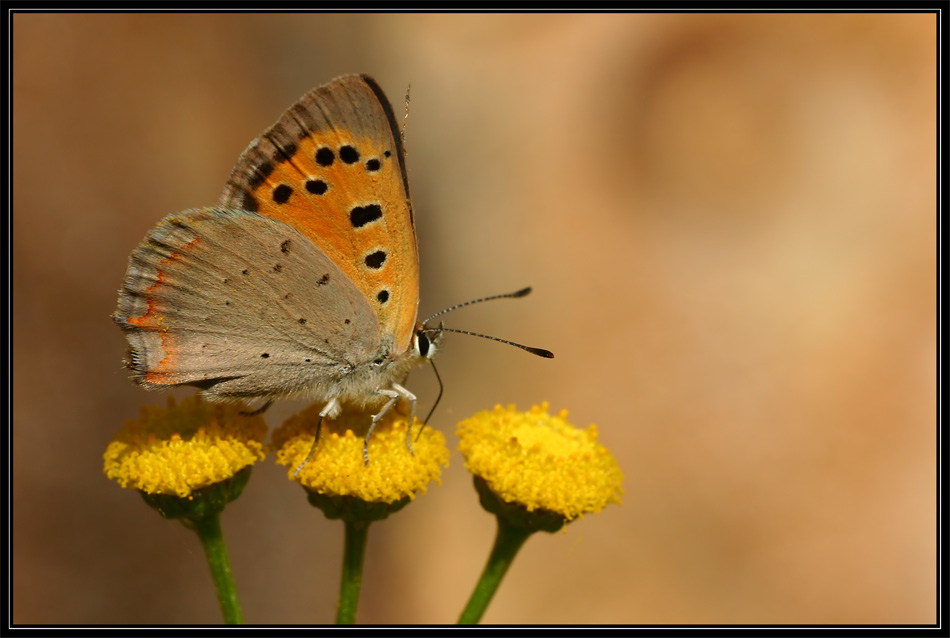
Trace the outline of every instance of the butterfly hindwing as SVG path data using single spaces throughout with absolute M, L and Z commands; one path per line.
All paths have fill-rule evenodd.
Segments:
M 419 281 L 418 256 L 405 163 L 405 154 L 390 104 L 375 81 L 365 75 L 344 76 L 311 91 L 285 112 L 278 122 L 250 144 L 240 158 L 218 203 L 224 208 L 249 210 L 284 222 L 296 228 L 326 254 L 371 305 L 383 337 L 391 340 L 392 352 L 404 353 L 410 346 L 418 304 Z
M 162 220 L 133 252 L 115 319 L 125 330 L 131 347 L 130 365 L 137 380 L 147 386 L 192 384 L 213 395 L 243 397 L 283 395 L 303 390 L 326 394 L 351 365 L 372 359 L 380 348 L 380 334 L 375 314 L 363 294 L 333 261 L 300 232 L 284 223 L 246 211 L 207 208 L 175 214 Z

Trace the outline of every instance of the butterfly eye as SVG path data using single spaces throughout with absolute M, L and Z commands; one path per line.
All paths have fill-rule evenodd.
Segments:
M 428 337 L 421 331 L 416 334 L 416 350 L 419 355 L 424 358 L 431 358 L 430 349 L 432 349 L 432 354 L 434 354 L 434 348 L 430 348 L 432 345 Z

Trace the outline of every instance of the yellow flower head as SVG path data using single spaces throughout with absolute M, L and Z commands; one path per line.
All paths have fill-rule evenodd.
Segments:
M 548 414 L 548 403 L 543 403 L 525 412 L 519 412 L 512 406 L 481 412 L 458 424 L 459 447 L 469 471 L 482 479 L 490 490 L 504 502 L 521 504 L 527 511 L 544 510 L 556 513 L 569 520 L 600 511 L 610 503 L 620 504 L 622 474 L 614 458 L 603 445 L 598 443 L 596 425 L 579 430 L 566 421 L 567 411 L 563 410 L 555 416 Z
M 324 418 L 317 448 L 312 457 L 294 478 L 293 472 L 307 457 L 312 447 L 322 405 L 316 404 L 289 418 L 272 436 L 272 445 L 276 450 L 277 462 L 289 468 L 288 477 L 297 481 L 311 492 L 324 495 L 351 497 L 367 502 L 391 504 L 404 499 L 413 499 L 418 491 L 424 493 L 429 482 L 439 482 L 442 466 L 448 466 L 449 450 L 441 433 L 427 426 L 417 439 L 422 424 L 417 420 L 412 429 L 412 454 L 407 445 L 407 419 L 391 409 L 375 427 L 368 446 L 369 464 L 365 465 L 363 453 L 364 438 L 372 419 L 372 411 L 345 405 L 342 413 L 336 419 Z
M 117 480 L 121 486 L 137 489 L 147 494 L 160 494 L 190 497 L 194 491 L 226 480 L 264 457 L 263 442 L 267 433 L 267 425 L 261 417 L 241 415 L 241 406 L 205 402 L 196 396 L 184 399 L 179 406 L 171 396 L 166 407 L 143 406 L 138 419 L 127 421 L 108 446 L 104 456 L 104 472 L 108 478 Z

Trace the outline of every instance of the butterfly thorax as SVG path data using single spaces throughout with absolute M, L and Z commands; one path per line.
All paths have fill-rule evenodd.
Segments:
M 326 400 L 337 398 L 342 401 L 363 405 L 370 405 L 383 402 L 386 397 L 379 393 L 379 389 L 387 389 L 394 383 L 402 384 L 412 369 L 428 361 L 435 355 L 442 336 L 441 331 L 429 330 L 420 325 L 415 332 L 409 349 L 401 353 L 393 352 L 388 344 L 382 345 L 376 357 L 370 360 L 355 364 L 341 363 L 338 368 L 338 377 L 324 388 L 312 388 Z
M 376 359 L 355 365 L 343 364 L 339 367 L 340 376 L 328 388 L 328 392 L 322 398 L 328 400 L 335 397 L 342 401 L 363 405 L 373 405 L 384 401 L 385 397 L 377 392 L 381 389 L 387 389 L 394 383 L 403 383 L 411 370 L 426 360 L 411 350 L 401 354 L 383 353 Z

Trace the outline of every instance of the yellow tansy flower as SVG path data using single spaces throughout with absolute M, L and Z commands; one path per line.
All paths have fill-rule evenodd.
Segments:
M 548 413 L 548 403 L 543 403 L 525 412 L 519 412 L 512 406 L 481 412 L 458 424 L 459 447 L 469 471 L 482 479 L 489 489 L 504 502 L 521 504 L 527 511 L 544 510 L 558 514 L 568 521 L 588 513 L 596 513 L 611 503 L 620 504 L 622 474 L 615 459 L 604 446 L 598 443 L 596 425 L 580 430 L 566 421 L 568 411 L 564 410 L 553 416 Z
M 196 396 L 184 399 L 179 406 L 171 396 L 166 407 L 142 406 L 139 418 L 127 421 L 108 446 L 104 456 L 104 471 L 107 477 L 115 480 L 123 487 L 138 489 L 146 494 L 158 494 L 190 497 L 194 491 L 225 481 L 264 457 L 264 441 L 268 428 L 262 417 L 242 415 L 242 406 L 205 402 Z
M 323 495 L 349 497 L 372 503 L 392 504 L 403 499 L 413 499 L 416 493 L 424 493 L 430 481 L 439 482 L 442 466 L 448 466 L 449 450 L 441 433 L 427 426 L 417 438 L 421 424 L 417 419 L 412 430 L 413 454 L 406 445 L 407 419 L 391 409 L 375 427 L 368 446 L 369 464 L 364 463 L 363 448 L 365 435 L 371 422 L 372 411 L 349 406 L 335 419 L 325 418 L 322 424 L 319 443 L 312 457 L 294 478 L 293 472 L 307 458 L 312 446 L 322 405 L 315 404 L 287 420 L 272 436 L 272 445 L 276 450 L 277 462 L 289 468 L 287 475 L 312 492 Z

